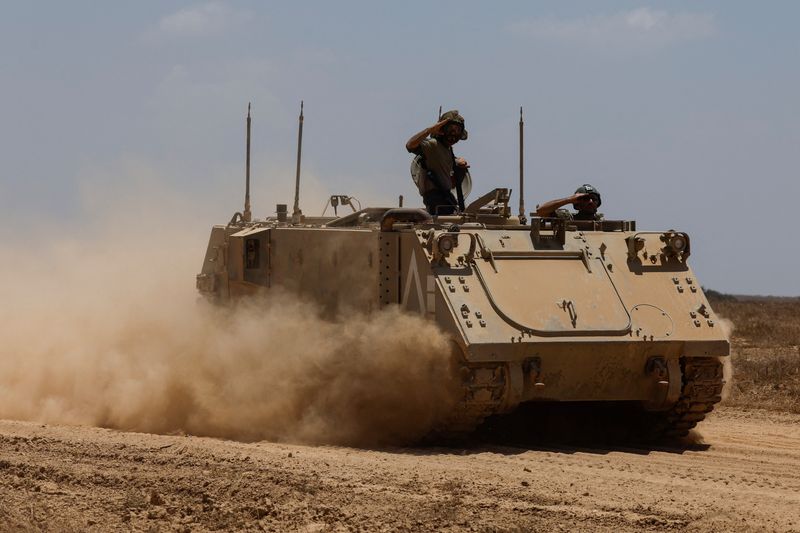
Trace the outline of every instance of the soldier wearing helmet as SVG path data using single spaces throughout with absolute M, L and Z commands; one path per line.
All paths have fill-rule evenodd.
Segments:
M 438 122 L 411 137 L 406 144 L 406 149 L 417 156 L 412 164 L 412 175 L 429 213 L 441 215 L 452 214 L 459 208 L 463 210 L 463 197 L 456 198 L 452 191 L 459 190 L 468 169 L 468 163 L 462 158 L 454 156 L 452 146 L 460 140 L 466 140 L 468 136 L 464 119 L 455 109 L 442 114 Z
M 584 184 L 576 189 L 575 193 L 571 196 L 564 198 L 550 201 L 538 206 L 537 207 L 536 215 L 540 217 L 549 218 L 565 218 L 571 220 L 602 220 L 604 216 L 596 211 L 602 202 L 600 193 L 596 188 L 589 184 Z M 566 209 L 561 209 L 561 207 L 571 203 L 578 212 L 572 213 Z

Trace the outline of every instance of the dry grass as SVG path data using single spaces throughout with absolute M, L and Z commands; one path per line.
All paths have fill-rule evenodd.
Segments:
M 707 291 L 710 302 L 717 314 L 732 321 L 734 328 L 731 339 L 732 344 L 733 384 L 730 396 L 725 400 L 725 404 L 742 407 L 750 407 L 795 412 L 800 412 L 800 298 L 785 298 L 730 296 Z

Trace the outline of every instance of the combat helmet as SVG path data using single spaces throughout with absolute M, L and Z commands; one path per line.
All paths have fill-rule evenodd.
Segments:
M 601 195 L 598 189 L 590 184 L 584 184 L 575 190 L 575 194 L 590 194 L 598 198 L 596 204 L 598 208 L 602 203 Z
M 461 126 L 462 130 L 461 140 L 467 140 L 468 136 L 468 132 L 465 128 L 465 121 L 464 117 L 459 114 L 458 110 L 451 110 L 442 114 L 440 120 L 446 120 L 450 123 L 454 123 Z

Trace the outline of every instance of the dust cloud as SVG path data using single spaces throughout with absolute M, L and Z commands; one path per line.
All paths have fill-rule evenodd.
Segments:
M 733 352 L 729 355 L 724 357 L 720 357 L 723 367 L 723 375 L 724 383 L 721 395 L 723 401 L 729 397 L 732 391 L 734 376 L 732 361 L 733 357 Z M 718 315 L 717 320 L 720 325 L 721 326 L 726 338 L 730 341 L 735 326 L 732 321 Z
M 367 316 L 355 313 L 323 318 L 314 304 L 272 291 L 267 298 L 249 300 L 234 308 L 216 308 L 198 297 L 193 284 L 205 250 L 209 226 L 177 223 L 166 218 L 146 228 L 121 217 L 76 239 L 44 232 L 21 243 L 0 245 L 0 297 L 3 303 L 0 313 L 0 417 L 161 433 L 184 433 L 244 440 L 270 440 L 367 446 L 405 443 L 424 435 L 453 404 L 449 341 L 433 324 L 395 309 Z

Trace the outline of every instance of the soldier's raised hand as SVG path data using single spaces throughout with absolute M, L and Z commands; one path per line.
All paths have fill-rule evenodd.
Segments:
M 443 128 L 447 125 L 449 121 L 444 119 L 438 122 L 429 128 L 430 134 L 432 136 L 440 136 L 443 132 Z
M 589 193 L 576 193 L 569 198 L 570 202 L 568 203 L 575 203 L 583 199 L 588 198 L 592 195 Z

